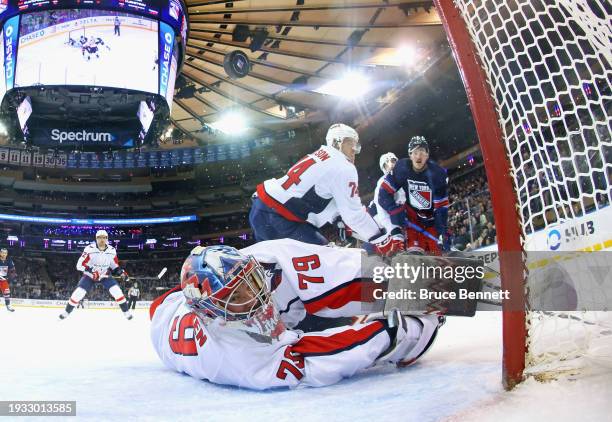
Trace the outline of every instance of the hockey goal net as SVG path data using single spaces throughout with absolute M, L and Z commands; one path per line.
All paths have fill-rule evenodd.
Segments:
M 72 40 L 75 42 L 79 41 L 82 36 L 86 37 L 86 31 L 85 27 L 82 27 L 68 31 L 68 34 L 66 42 L 68 43 Z
M 503 328 L 504 350 L 504 383 L 509 389 L 529 375 L 542 380 L 612 367 L 612 322 L 611 297 L 607 297 L 611 280 L 607 269 L 586 280 L 562 270 L 577 303 L 565 304 L 551 310 L 539 309 L 533 293 L 543 289 L 532 276 L 542 265 L 535 251 L 598 251 L 612 248 L 612 230 L 596 230 L 598 224 L 608 228 L 612 217 L 610 210 L 612 166 L 611 117 L 611 49 L 610 4 L 604 0 L 434 0 L 449 39 L 466 88 L 484 157 L 494 210 L 500 256 L 501 288 L 511 290 L 511 300 L 504 303 Z M 554 258 L 547 263 L 557 267 Z

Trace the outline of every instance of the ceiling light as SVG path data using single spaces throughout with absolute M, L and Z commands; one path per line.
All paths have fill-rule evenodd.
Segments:
M 348 99 L 355 99 L 363 96 L 366 92 L 370 90 L 370 86 L 368 78 L 360 72 L 353 71 L 346 73 L 341 79 L 330 81 L 314 91 L 321 93 L 342 97 Z
M 245 117 L 242 113 L 236 111 L 232 111 L 223 115 L 220 120 L 217 121 L 210 124 L 210 126 L 216 130 L 223 132 L 229 135 L 239 135 L 247 131 L 248 127 L 247 121 Z

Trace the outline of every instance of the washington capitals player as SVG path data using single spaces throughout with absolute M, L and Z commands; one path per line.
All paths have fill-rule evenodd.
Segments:
M 387 175 L 394 169 L 398 159 L 394 153 L 390 152 L 381 155 L 379 161 L 380 168 L 383 173 L 376 186 L 373 199 L 368 208 L 370 213 L 381 227 L 385 228 L 387 232 L 396 235 L 400 235 L 403 240 L 403 238 L 401 229 L 391 222 L 391 218 L 388 212 L 378 203 L 381 186 Z M 403 189 L 399 189 L 394 195 L 394 200 L 397 205 L 403 205 L 406 201 L 406 196 Z
M 443 319 L 434 315 L 404 316 L 395 310 L 384 316 L 380 313 L 362 323 L 315 332 L 305 333 L 292 329 L 307 313 L 328 317 L 343 317 L 361 314 L 367 306 L 375 310 L 377 303 L 361 295 L 372 282 L 362 278 L 361 260 L 365 252 L 359 249 L 327 247 L 300 242 L 290 239 L 264 241 L 240 251 L 227 246 L 196 247 L 184 263 L 181 273 L 181 284 L 154 301 L 150 308 L 152 344 L 161 359 L 168 368 L 216 383 L 260 390 L 278 387 L 323 386 L 333 384 L 375 364 L 394 363 L 400 366 L 409 365 L 422 356 L 432 344 Z
M 409 159 L 399 160 L 393 171 L 386 176 L 378 192 L 378 203 L 389 213 L 391 221 L 394 225 L 406 228 L 407 244 L 407 250 L 422 252 L 430 254 L 439 254 L 443 251 L 448 251 L 450 244 L 447 231 L 448 210 L 447 179 L 446 170 L 429 159 L 429 147 L 425 137 L 417 136 L 411 139 L 408 147 Z M 406 193 L 406 206 L 398 205 L 395 200 L 396 193 L 403 188 Z
M 99 282 L 108 290 L 120 307 L 124 315 L 128 320 L 133 319 L 128 307 L 127 301 L 121 289 L 115 280 L 109 273 L 121 277 L 123 281 L 128 281 L 128 274 L 119 265 L 115 248 L 108 244 L 108 233 L 104 230 L 98 230 L 96 233 L 96 242 L 86 246 L 83 253 L 79 259 L 76 266 L 77 270 L 82 271 L 83 275 L 79 282 L 78 286 L 72 294 L 66 306 L 65 310 L 59 317 L 61 320 L 67 318 L 72 311 L 91 289 L 94 283 Z
M 332 222 L 340 216 L 358 237 L 375 245 L 379 253 L 389 255 L 402 249 L 404 243 L 388 235 L 367 212 L 359 196 L 357 171 L 354 164 L 355 156 L 361 149 L 357 132 L 352 128 L 343 124 L 334 124 L 329 129 L 326 136 L 326 144 L 313 153 L 307 155 L 292 167 L 285 176 L 277 179 L 270 179 L 257 186 L 257 191 L 249 217 L 250 224 L 258 241 L 287 238 L 314 244 L 324 245 L 329 242 L 318 229 L 324 225 Z
M 6 309 L 11 312 L 14 312 L 14 308 L 11 307 L 10 302 L 10 291 L 9 282 L 14 282 L 16 275 L 16 271 L 15 266 L 12 259 L 8 258 L 8 251 L 5 247 L 0 250 L 0 291 L 4 297 Z

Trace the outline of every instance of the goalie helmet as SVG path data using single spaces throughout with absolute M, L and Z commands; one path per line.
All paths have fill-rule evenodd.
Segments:
M 389 152 L 382 155 L 381 156 L 379 160 L 379 164 L 381 171 L 385 174 L 389 173 L 387 172 L 389 171 L 385 169 L 385 165 L 391 160 L 395 160 L 396 163 L 398 159 L 396 155 L 392 152 Z
M 353 138 L 356 142 L 354 149 L 355 153 L 359 154 L 361 150 L 361 145 L 359 142 L 359 136 L 356 130 L 351 127 L 344 124 L 337 123 L 330 126 L 326 135 L 326 144 L 331 147 L 338 149 L 340 149 L 340 146 L 345 138 Z
M 411 154 L 415 149 L 420 148 L 424 148 L 429 154 L 429 146 L 427 140 L 422 136 L 415 136 L 410 139 L 408 146 L 408 154 Z
M 271 300 L 271 296 L 265 281 L 264 268 L 251 256 L 245 256 L 233 247 L 220 245 L 216 246 L 194 248 L 184 263 L 181 270 L 181 286 L 187 305 L 203 318 L 223 318 L 226 324 L 263 335 L 275 337 L 285 329 Z

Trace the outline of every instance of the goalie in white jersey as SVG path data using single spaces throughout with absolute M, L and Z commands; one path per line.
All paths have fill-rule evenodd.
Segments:
M 123 281 L 127 281 L 128 277 L 127 272 L 120 267 L 115 248 L 108 244 L 108 233 L 104 230 L 98 230 L 96 234 L 96 242 L 86 246 L 83 253 L 79 259 L 76 266 L 77 270 L 82 271 L 83 275 L 79 282 L 78 286 L 73 292 L 66 306 L 65 311 L 60 314 L 59 319 L 66 319 L 68 316 L 91 289 L 95 283 L 100 282 L 109 292 L 118 304 L 124 315 L 128 320 L 132 319 L 125 296 L 116 281 L 111 275 L 120 276 Z
M 420 357 L 432 344 L 441 321 L 436 315 L 404 316 L 396 311 L 357 324 L 308 333 L 291 329 L 308 313 L 329 317 L 347 317 L 381 309 L 381 304 L 363 294 L 373 281 L 361 278 L 361 260 L 363 251 L 358 249 L 336 248 L 307 244 L 289 239 L 262 242 L 240 251 L 227 246 L 196 247 L 185 262 L 181 272 L 181 284 L 154 301 L 150 309 L 152 343 L 164 364 L 174 370 L 216 383 L 261 390 L 276 387 L 323 386 L 335 383 L 375 364 L 391 362 L 402 366 L 410 364 Z
M 343 124 L 334 124 L 329 129 L 326 136 L 326 145 L 321 146 L 318 150 L 306 156 L 293 166 L 284 177 L 274 179 L 270 179 L 257 186 L 257 192 L 249 216 L 249 221 L 257 241 L 289 238 L 313 244 L 325 245 L 329 242 L 318 229 L 340 217 L 359 239 L 375 245 L 378 253 L 386 255 L 399 251 L 403 246 L 403 242 L 387 234 L 368 213 L 359 196 L 357 171 L 354 164 L 355 157 L 361 150 L 358 133 L 352 128 Z

